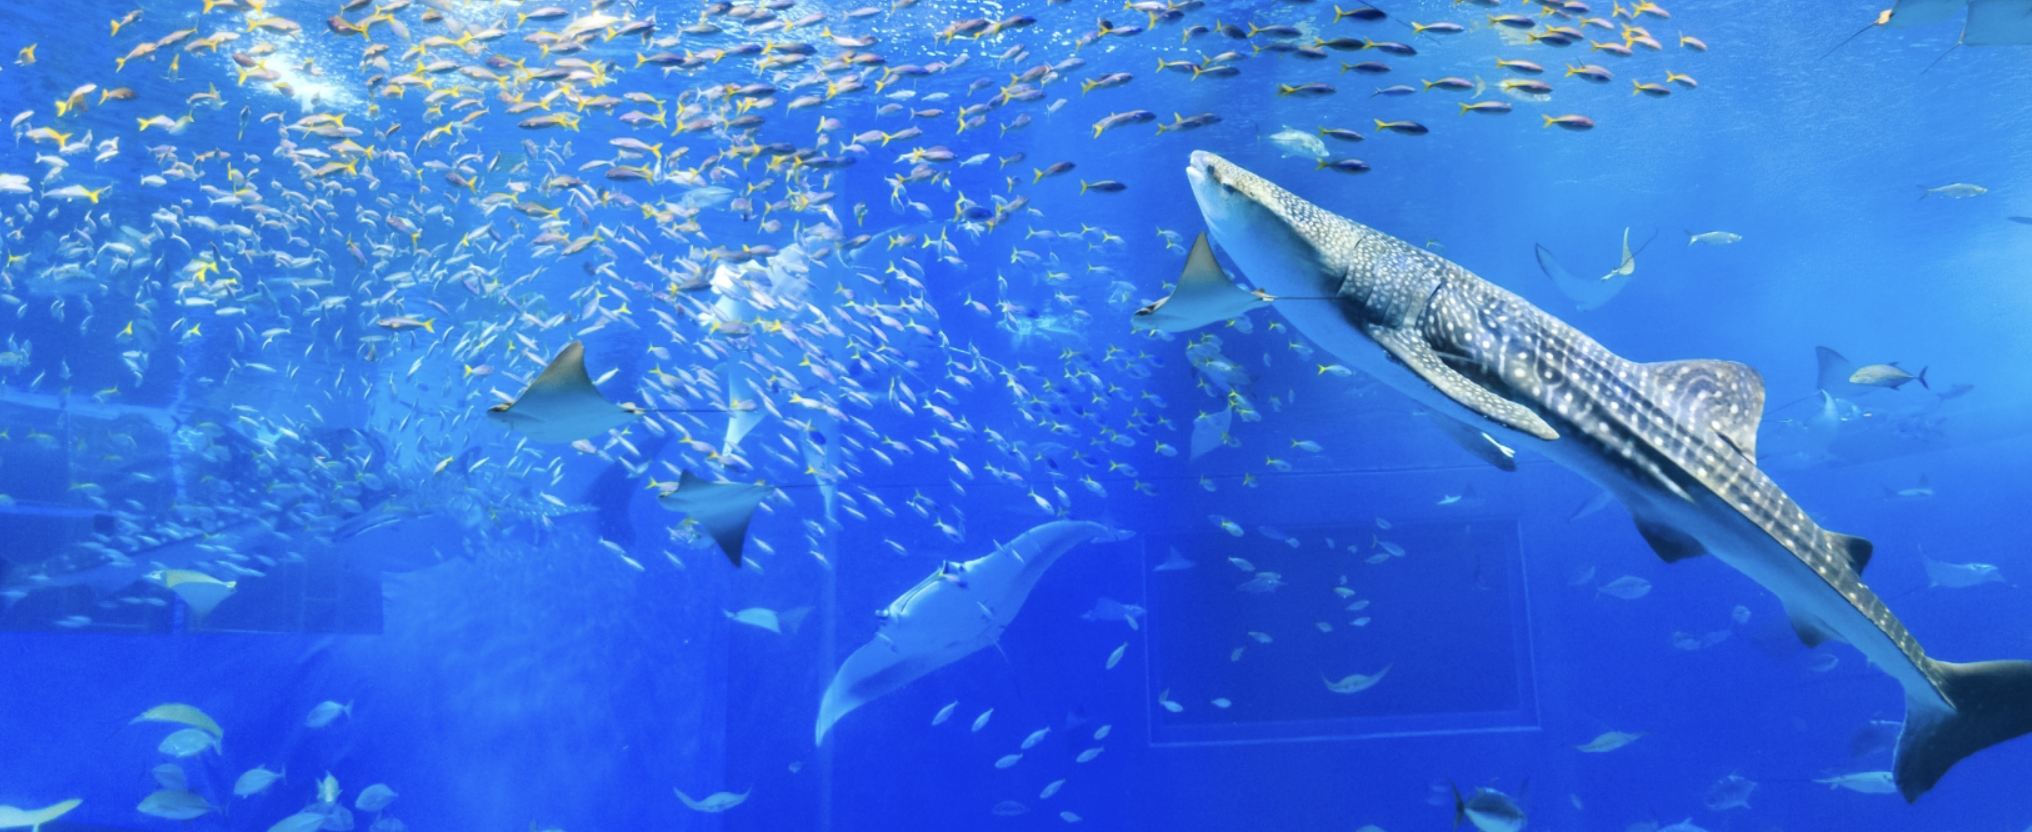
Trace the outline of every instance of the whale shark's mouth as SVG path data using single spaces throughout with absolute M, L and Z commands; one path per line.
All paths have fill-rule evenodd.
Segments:
M 1203 210 L 1210 207 L 1209 202 L 1225 202 L 1224 197 L 1231 197 L 1239 193 L 1234 185 L 1223 180 L 1219 167 L 1227 162 L 1220 157 L 1207 151 L 1194 151 L 1190 154 L 1186 174 L 1190 185 Z
M 1209 234 L 1255 287 L 1280 298 L 1318 299 L 1336 296 L 1341 280 L 1338 269 L 1325 261 L 1326 253 L 1305 233 L 1304 224 L 1328 218 L 1303 200 L 1212 152 L 1192 151 L 1185 173 Z

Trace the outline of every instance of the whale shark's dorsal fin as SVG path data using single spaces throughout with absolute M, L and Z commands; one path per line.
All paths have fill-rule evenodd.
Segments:
M 1689 360 L 1646 364 L 1645 368 L 1650 377 L 1654 401 L 1687 423 L 1712 429 L 1754 465 L 1756 459 L 1755 442 L 1764 402 L 1764 392 L 1760 377 L 1754 369 L 1739 363 L 1715 360 Z
M 1829 641 L 1842 641 L 1835 635 L 1816 621 L 1803 617 L 1787 607 L 1788 620 L 1804 646 L 1812 648 Z
M 1852 569 L 1860 576 L 1870 561 L 1874 548 L 1873 544 L 1868 539 L 1832 532 L 1823 532 L 1834 551 L 1844 554 L 1847 558 Z

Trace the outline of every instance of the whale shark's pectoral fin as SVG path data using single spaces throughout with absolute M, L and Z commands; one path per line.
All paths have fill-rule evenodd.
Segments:
M 1637 529 L 1647 543 L 1665 562 L 1670 563 L 1707 554 L 1705 548 L 1693 537 L 1671 526 L 1637 517 L 1636 522 Z
M 1517 470 L 1514 450 L 1501 444 L 1487 433 L 1454 418 L 1428 410 L 1427 416 L 1445 435 L 1471 454 L 1506 472 L 1513 472 Z
M 1438 354 L 1417 334 L 1404 330 L 1371 325 L 1364 328 L 1367 335 L 1390 354 L 1454 401 L 1495 422 L 1546 441 L 1558 440 L 1559 434 L 1538 414 L 1477 384 L 1446 365 Z
M 1787 605 L 1786 610 L 1789 621 L 1797 636 L 1806 647 L 1812 648 L 1829 641 L 1844 641 L 1816 620 L 1798 614 Z

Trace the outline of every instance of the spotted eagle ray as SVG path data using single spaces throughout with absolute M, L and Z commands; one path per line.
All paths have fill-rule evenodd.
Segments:
M 1882 12 L 1875 24 L 1893 28 L 1917 27 L 1951 19 L 1966 7 L 1968 13 L 1957 45 L 1975 46 L 2032 44 L 2032 17 L 2028 17 L 2025 4 L 2020 0 L 1897 0 L 1891 9 Z
M 1096 522 L 1054 521 L 1037 526 L 985 556 L 965 563 L 948 562 L 878 613 L 882 622 L 873 640 L 854 651 L 842 664 L 823 695 L 816 724 L 815 743 L 822 743 L 829 728 L 847 713 L 918 678 L 994 643 L 1016 616 L 1038 579 L 1064 553 L 1081 542 L 1122 540 L 1130 534 Z
M 186 603 L 191 611 L 192 626 L 200 626 L 216 607 L 234 593 L 238 582 L 222 581 L 202 572 L 182 569 L 166 569 L 150 573 L 147 577 L 170 590 Z
M 1254 284 L 1275 295 L 1334 297 L 1330 302 L 1279 305 L 1285 317 L 1312 341 L 1436 411 L 1489 432 L 1509 446 L 1534 449 L 1607 489 L 1630 510 L 1645 541 L 1668 563 L 1710 553 L 1779 596 L 1801 641 L 1845 640 L 1902 685 L 1908 706 L 1893 769 L 1898 790 L 1910 802 L 1931 788 L 1952 765 L 1976 751 L 2032 731 L 2032 661 L 1998 661 L 1962 664 L 1932 659 L 1860 577 L 1873 551 L 1869 541 L 1823 530 L 1755 465 L 1755 439 L 1764 400 L 1761 378 L 1748 366 L 1713 359 L 1639 364 L 1616 355 L 1567 324 L 1440 256 L 1320 208 L 1213 154 L 1195 151 L 1186 175 L 1213 237 Z
M 1171 295 L 1136 311 L 1131 318 L 1132 327 L 1139 329 L 1154 329 L 1172 333 L 1180 333 L 1240 316 L 1255 308 L 1268 304 L 1275 299 L 1261 292 L 1252 292 L 1235 285 L 1214 258 L 1205 233 L 1201 233 L 1196 239 Z
M 540 442 L 567 443 L 591 438 L 641 418 L 646 411 L 628 404 L 616 405 L 609 402 L 594 385 L 584 366 L 583 342 L 573 341 L 562 350 L 514 401 L 493 406 L 486 411 L 488 418 Z
M 659 496 L 659 503 L 666 509 L 682 512 L 704 527 L 733 565 L 741 567 L 746 534 L 754 513 L 762 501 L 772 493 L 774 489 L 758 484 L 708 481 L 684 470 L 677 488 L 669 490 Z
M 1927 66 L 1928 70 L 1948 54 L 1962 46 L 2019 45 L 2032 44 L 2032 15 L 2028 15 L 2025 0 L 1895 0 L 1891 8 L 1881 10 L 1875 19 L 1822 55 L 1822 60 L 1873 28 L 1910 28 L 1934 24 L 1951 19 L 1966 7 L 1967 12 L 1961 35 L 1951 47 Z
M 82 803 L 81 799 L 70 799 L 44 808 L 33 810 L 25 810 L 9 805 L 0 805 L 0 830 L 25 828 L 33 832 L 39 832 L 41 826 L 67 813 Z
M 1600 279 L 1588 280 L 1573 275 L 1557 262 L 1551 251 L 1542 245 L 1535 246 L 1535 254 L 1541 269 L 1555 284 L 1560 291 L 1576 302 L 1577 308 L 1584 311 L 1601 307 L 1628 285 L 1636 267 L 1634 257 L 1629 248 L 1629 228 L 1623 232 L 1622 253 L 1618 266 Z

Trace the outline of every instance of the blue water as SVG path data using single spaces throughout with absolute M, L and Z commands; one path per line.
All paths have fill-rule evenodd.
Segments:
M 1449 444 L 1414 401 L 1309 342 L 1273 309 L 1175 336 L 1131 330 L 1130 313 L 1167 293 L 1203 223 L 1183 173 L 1190 151 L 1211 150 L 1327 209 L 1445 256 L 1639 362 L 1716 357 L 1756 367 L 1767 392 L 1758 452 L 1764 469 L 1823 527 L 1875 542 L 1868 581 L 1933 656 L 1960 661 L 2032 657 L 2032 607 L 2023 599 L 2028 341 L 2023 278 L 2029 216 L 2025 46 L 1959 47 L 1959 23 L 1871 30 L 1822 58 L 1881 10 L 1867 3 L 1685 3 L 1585 31 L 1606 43 L 1641 25 L 1664 47 L 1630 55 L 1507 41 L 1488 13 L 1584 27 L 1529 6 L 1401 0 L 1383 21 L 1336 20 L 1331 3 L 1207 3 L 1164 18 L 1100 4 L 785 5 L 787 29 L 700 5 L 412 3 L 392 9 L 274 0 L 261 10 L 163 3 L 114 28 L 129 6 L 9 3 L 1 12 L 0 112 L 14 119 L 0 190 L 0 584 L 0 804 L 27 809 L 83 801 L 45 829 L 633 830 L 638 829 L 1435 829 L 1456 822 L 1452 785 L 1503 791 L 1537 830 L 2025 829 L 2032 740 L 1976 752 L 1915 803 L 1814 782 L 1893 767 L 1880 722 L 1902 718 L 1900 690 L 1851 647 L 1802 647 L 1775 596 L 1712 557 L 1664 564 L 1593 484 L 1526 448 L 1505 474 Z M 956 598 L 989 586 L 949 569 L 1060 520 L 1098 524 L 1045 571 L 997 639 L 845 714 L 815 747 L 819 700 L 848 656 L 904 626 L 874 615 L 917 587 Z M 485 418 L 576 339 L 604 397 L 662 411 L 576 444 L 534 442 Z M 657 494 L 685 472 L 769 487 L 739 566 Z M 1626 228 L 1636 269 L 1619 295 L 1584 311 L 1541 270 L 1534 245 L 1586 280 L 1616 267 Z M 1894 390 L 1820 384 L 1815 347 L 1925 375 Z M 182 758 L 157 747 L 186 724 L 134 718 L 167 702 L 201 709 L 223 732 Z M 1346 175 L 1270 140 L 1285 129 L 1360 131 L 1325 152 L 1372 168 Z M 1411 44 L 1416 56 L 1330 51 L 1316 59 L 1265 47 L 1343 36 Z M 1549 101 L 1504 95 L 1497 57 L 1542 63 Z M 1094 125 L 1129 110 L 1220 119 L 1194 132 Z M 1933 587 L 1923 560 L 1995 566 L 1998 580 Z M 1374 88 L 1453 76 L 1485 88 L 1371 97 Z M 1232 78 L 1152 70 L 1234 50 Z M 1300 38 L 1187 32 L 1217 23 L 1300 26 Z M 235 780 L 258 765 L 286 776 L 256 795 L 233 797 Z M 1698 79 L 1660 99 L 1634 93 L 1670 71 Z M 1729 776 L 1756 782 L 1744 807 L 1711 799 Z M 1011 25 L 980 38 L 936 34 L 973 17 Z M 582 51 L 524 40 L 577 22 Z M 138 808 L 179 790 L 195 819 Z M 375 783 L 400 795 L 377 813 L 355 803 Z M 1584 61 L 1615 73 L 1603 86 L 1563 74 Z M 1578 750 L 1609 731 L 1638 735 L 1613 751 Z M 1463 23 L 1460 34 L 1414 34 L 1407 21 Z M 1306 100 L 1277 89 L 1317 81 L 1338 91 Z M 1594 120 L 1586 133 L 1542 126 L 1567 113 Z M 1002 609 L 947 618 L 970 635 Z M 1630 599 L 1602 588 L 1626 576 L 1651 587 Z M 729 404 L 761 415 L 731 440 Z M 1465 101 L 1509 102 L 1509 114 L 1460 113 Z M 1376 130 L 1377 120 L 1423 123 L 1421 137 Z M 1082 93 L 1079 84 L 1117 71 L 1134 80 Z M 325 725 L 307 724 L 321 702 L 350 707 Z M 651 37 L 607 32 L 655 14 Z M 1368 59 L 1392 65 L 1386 76 L 1338 71 Z M 517 126 L 556 113 L 578 128 Z M 1981 195 L 1920 194 L 1960 182 Z

